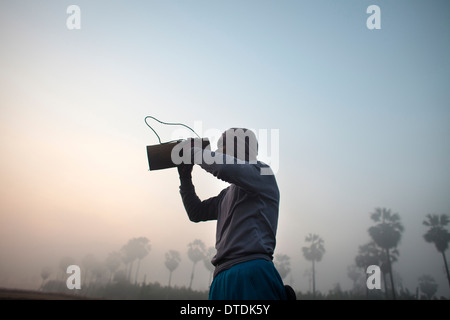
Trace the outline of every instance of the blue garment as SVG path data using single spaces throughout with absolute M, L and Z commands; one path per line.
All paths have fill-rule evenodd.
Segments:
M 285 288 L 280 276 L 272 262 L 262 259 L 258 259 L 237 264 L 226 270 L 220 272 L 214 279 L 210 289 L 209 296 L 209 300 L 283 300 L 287 299 Z

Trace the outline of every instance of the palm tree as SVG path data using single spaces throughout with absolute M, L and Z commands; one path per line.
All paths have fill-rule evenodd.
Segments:
M 288 255 L 282 254 L 277 254 L 275 257 L 275 264 L 276 268 L 280 275 L 283 280 L 287 275 L 288 275 L 291 270 L 290 263 L 290 258 Z
M 47 266 L 42 268 L 41 273 L 42 283 L 40 289 L 42 290 L 44 286 L 44 284 L 47 279 L 51 274 L 52 271 L 50 267 Z
M 192 284 L 194 276 L 194 272 L 197 262 L 205 258 L 205 252 L 206 250 L 205 245 L 202 240 L 197 239 L 192 242 L 188 244 L 189 249 L 188 250 L 188 256 L 193 263 L 193 267 L 190 280 L 189 289 L 191 289 Z
M 358 295 L 362 294 L 364 290 L 364 288 L 367 288 L 366 281 L 367 283 L 367 276 L 366 272 L 362 273 L 357 265 L 354 264 L 347 267 L 347 275 L 352 281 L 353 285 L 352 290 L 353 294 Z
M 111 282 L 112 278 L 114 274 L 119 268 L 121 264 L 121 256 L 119 252 L 115 251 L 110 253 L 109 253 L 105 261 L 106 267 L 109 270 L 110 274 L 109 281 L 107 282 Z
M 127 279 L 130 281 L 132 268 L 133 267 L 133 263 L 137 258 L 138 264 L 136 271 L 135 278 L 135 283 L 137 282 L 137 278 L 141 261 L 144 257 L 148 255 L 149 251 L 151 250 L 151 246 L 148 239 L 144 237 L 140 237 L 138 238 L 134 238 L 129 240 L 126 245 L 122 247 L 121 251 L 123 255 L 122 258 L 125 264 L 129 266 Z
M 179 252 L 174 250 L 171 250 L 165 254 L 165 260 L 166 258 L 165 265 L 169 270 L 170 271 L 169 278 L 168 287 L 172 286 L 171 285 L 171 282 L 172 272 L 178 267 L 181 260 L 181 257 Z
M 378 265 L 380 261 L 380 251 L 378 247 L 376 246 L 375 242 L 372 241 L 364 245 L 359 246 L 359 254 L 356 256 L 355 261 L 356 266 L 362 268 L 364 273 L 365 273 L 368 266 L 373 265 Z
M 303 277 L 306 277 L 308 280 L 308 292 L 311 292 L 312 288 L 311 290 L 312 278 L 312 272 L 310 268 L 307 268 L 304 270 Z
M 376 244 L 380 247 L 385 250 L 387 263 L 387 272 L 389 272 L 393 299 L 396 299 L 391 261 L 390 250 L 397 247 L 401 238 L 401 234 L 404 230 L 403 226 L 400 222 L 400 217 L 398 213 L 392 214 L 390 209 L 382 208 L 376 208 L 375 212 L 371 213 L 371 219 L 378 224 L 369 228 L 368 232 Z
M 437 291 L 438 286 L 433 277 L 429 275 L 423 275 L 418 279 L 419 281 L 419 285 L 420 291 L 424 293 L 428 299 L 429 300 L 434 296 Z
M 396 248 L 395 248 L 389 251 L 389 259 L 385 250 L 380 251 L 380 270 L 382 271 L 385 288 L 386 299 L 388 299 L 388 283 L 386 280 L 386 275 L 390 274 L 390 276 L 391 282 L 390 286 L 392 292 L 393 290 L 395 294 L 395 289 L 393 286 L 392 278 L 395 272 L 391 269 L 391 264 L 397 261 L 398 261 L 399 253 L 398 249 Z M 396 275 L 397 281 L 397 286 L 402 283 L 401 282 L 401 278 L 400 280 Z M 393 295 L 393 299 L 395 299 L 394 293 Z M 390 272 L 391 271 L 392 271 L 391 275 Z
M 366 276 L 366 281 L 368 276 L 366 272 L 368 266 L 373 265 L 380 265 L 380 249 L 376 246 L 375 242 L 372 241 L 364 245 L 359 246 L 359 253 L 355 258 L 355 262 L 356 266 L 363 269 L 363 272 Z M 370 298 L 369 297 L 369 290 L 366 284 L 366 299 Z
M 140 267 L 141 260 L 147 256 L 151 249 L 150 241 L 148 238 L 144 237 L 140 237 L 136 239 L 137 250 L 136 251 L 136 256 L 138 260 L 137 271 L 136 269 L 135 279 L 135 283 L 137 283 L 137 279 Z
M 136 258 L 136 257 L 134 253 L 132 240 L 129 240 L 121 249 L 120 251 L 123 263 L 125 264 L 127 272 L 126 279 L 128 281 L 130 281 L 132 266 L 133 268 L 133 263 Z
M 305 239 L 305 241 L 311 243 L 309 247 L 303 247 L 302 249 L 304 257 L 309 261 L 312 261 L 312 276 L 313 292 L 313 296 L 315 299 L 315 261 L 320 262 L 325 252 L 323 239 L 317 234 L 309 234 Z
M 422 221 L 424 225 L 430 227 L 430 228 L 424 236 L 425 241 L 430 243 L 434 243 L 436 248 L 442 255 L 444 262 L 448 280 L 450 287 L 450 277 L 449 270 L 445 254 L 445 252 L 448 248 L 450 240 L 450 233 L 444 228 L 450 221 L 449 216 L 445 214 L 441 214 L 439 217 L 437 214 L 427 214 L 427 220 Z

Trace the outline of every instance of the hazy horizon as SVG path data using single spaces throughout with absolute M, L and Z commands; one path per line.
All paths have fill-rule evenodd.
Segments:
M 88 253 L 102 260 L 112 251 L 118 251 L 130 238 L 147 237 L 152 245 L 149 254 L 142 262 L 139 279 L 167 285 L 169 272 L 164 265 L 164 254 L 170 250 L 180 251 L 182 261 L 172 276 L 172 285 L 188 286 L 192 264 L 187 255 L 188 243 L 200 238 L 208 248 L 215 245 L 215 222 L 191 223 L 180 200 L 177 169 L 149 171 L 145 146 L 159 142 L 143 120 L 148 114 L 165 121 L 200 125 L 205 136 L 234 126 L 279 132 L 279 167 L 276 174 L 281 196 L 276 252 L 291 257 L 291 273 L 284 279 L 297 291 L 308 292 L 309 282 L 305 273 L 311 266 L 300 251 L 309 232 L 323 237 L 326 253 L 316 267 L 317 290 L 326 293 L 338 283 L 344 291 L 353 288 L 346 270 L 353 262 L 360 246 L 369 242 L 370 213 L 380 206 L 398 213 L 405 228 L 398 248 L 400 255 L 392 267 L 407 289 L 415 293 L 420 275 L 430 274 L 439 285 L 437 295 L 450 298 L 450 292 L 441 254 L 422 238 L 427 229 L 422 223 L 427 214 L 450 214 L 450 90 L 450 26 L 448 1 L 244 1 L 78 1 L 74 2 L 42 1 L 2 1 L 0 5 L 0 104 L 0 139 L 3 153 L 0 162 L 0 287 L 38 288 L 42 281 L 40 273 L 43 266 L 57 267 L 60 257 L 71 256 L 80 261 Z M 192 177 L 201 200 L 215 195 L 227 185 L 195 166 Z M 73 3 L 81 8 L 81 30 L 68 30 L 66 8 Z M 381 8 L 381 30 L 368 30 L 366 7 L 375 4 Z M 209 271 L 198 263 L 192 289 L 208 290 Z M 165 141 L 174 132 L 169 128 L 157 127 Z

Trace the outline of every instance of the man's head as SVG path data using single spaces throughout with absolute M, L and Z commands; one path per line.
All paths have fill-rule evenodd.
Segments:
M 218 147 L 217 151 L 234 157 L 237 159 L 242 160 L 249 162 L 255 162 L 257 157 L 258 151 L 258 144 L 256 136 L 254 132 L 248 129 L 244 128 L 231 128 L 223 132 L 217 143 Z

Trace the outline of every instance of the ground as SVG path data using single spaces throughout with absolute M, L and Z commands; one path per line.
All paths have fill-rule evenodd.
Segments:
M 85 297 L 81 296 L 65 294 L 61 293 L 49 293 L 37 291 L 25 290 L 14 289 L 0 288 L 0 300 L 75 300 L 90 299 Z

